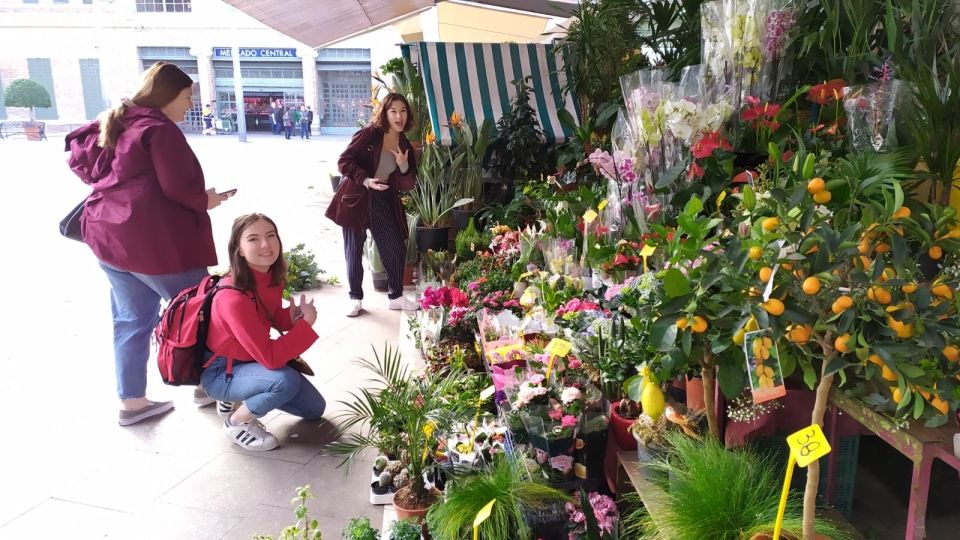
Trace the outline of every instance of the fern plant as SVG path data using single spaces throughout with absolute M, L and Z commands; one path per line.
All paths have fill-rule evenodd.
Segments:
M 287 263 L 287 276 L 283 296 L 288 299 L 292 293 L 298 291 L 305 291 L 320 287 L 325 283 L 336 284 L 336 277 L 327 278 L 323 277 L 324 272 L 315 261 L 315 256 L 311 250 L 306 249 L 305 244 L 301 243 L 283 254 Z
M 563 492 L 532 478 L 521 463 L 503 454 L 497 454 L 489 469 L 478 474 L 461 478 L 448 484 L 445 502 L 431 507 L 426 518 L 432 537 L 437 540 L 459 540 L 470 537 L 474 518 L 481 509 L 492 500 L 495 500 L 490 517 L 479 526 L 479 536 L 486 540 L 514 540 L 532 538 L 532 532 L 524 517 L 527 511 L 544 508 L 548 503 L 570 501 L 570 497 Z

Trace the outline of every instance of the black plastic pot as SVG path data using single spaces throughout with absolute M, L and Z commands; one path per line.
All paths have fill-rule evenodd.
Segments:
M 430 228 L 417 227 L 417 250 L 421 253 L 425 253 L 429 250 L 440 251 L 445 251 L 447 248 L 450 227 Z
M 475 212 L 474 210 L 468 210 L 461 208 L 457 208 L 452 211 L 453 217 L 453 228 L 452 233 L 454 237 L 461 231 L 465 230 L 469 223 L 470 218 L 474 216 Z

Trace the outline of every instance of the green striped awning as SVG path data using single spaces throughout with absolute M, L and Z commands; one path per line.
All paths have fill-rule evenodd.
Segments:
M 418 65 L 423 78 L 431 121 L 438 142 L 445 145 L 452 142 L 449 120 L 452 113 L 456 112 L 474 126 L 480 125 L 484 119 L 490 119 L 494 124 L 509 110 L 516 93 L 515 81 L 531 75 L 528 85 L 532 88 L 530 104 L 536 111 L 548 144 L 554 144 L 566 141 L 572 134 L 560 124 L 557 111 L 564 108 L 578 119 L 576 96 L 561 93 L 567 78 L 562 55 L 556 55 L 552 44 L 476 43 L 453 43 L 419 42 L 404 46 L 404 54 Z

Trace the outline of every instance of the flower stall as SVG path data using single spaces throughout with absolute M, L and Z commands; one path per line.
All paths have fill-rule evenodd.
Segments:
M 949 202 L 960 173 L 960 66 L 956 65 L 957 8 L 947 1 L 857 0 L 857 10 L 835 1 L 745 0 L 631 2 L 605 0 L 584 3 L 549 51 L 562 59 L 564 78 L 556 81 L 551 130 L 562 126 L 566 140 L 524 128 L 522 147 L 517 125 L 551 121 L 522 111 L 527 90 L 514 92 L 501 117 L 431 112 L 442 137 L 427 140 L 446 159 L 422 164 L 428 175 L 449 179 L 443 189 L 473 198 L 473 218 L 456 236 L 456 255 L 427 251 L 419 289 L 422 310 L 409 321 L 422 369 L 376 366 L 382 384 L 357 395 L 342 426 L 346 433 L 334 449 L 350 456 L 367 447 L 384 454 L 371 489 L 409 486 L 435 539 L 469 537 L 475 516 L 492 503 L 475 531 L 482 538 L 765 538 L 857 537 L 839 521 L 818 511 L 818 500 L 835 500 L 834 455 L 811 462 L 778 516 L 777 501 L 786 463 L 747 444 L 771 436 L 783 437 L 802 426 L 821 425 L 835 448 L 846 434 L 875 433 L 917 463 L 906 537 L 922 539 L 929 464 L 935 457 L 960 470 L 953 443 L 960 403 L 960 218 Z M 497 163 L 521 146 L 532 161 L 499 178 Z M 640 496 L 631 496 L 617 480 L 626 466 Z M 548 102 L 534 79 L 530 107 Z M 541 152 L 550 158 L 539 175 L 533 160 Z M 659 504 L 643 490 L 657 490 Z

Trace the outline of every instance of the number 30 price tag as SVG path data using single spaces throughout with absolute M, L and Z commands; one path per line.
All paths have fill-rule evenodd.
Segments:
M 812 462 L 828 454 L 832 450 L 824 435 L 820 426 L 815 424 L 791 434 L 786 438 L 791 452 L 797 464 L 801 467 L 806 467 Z

